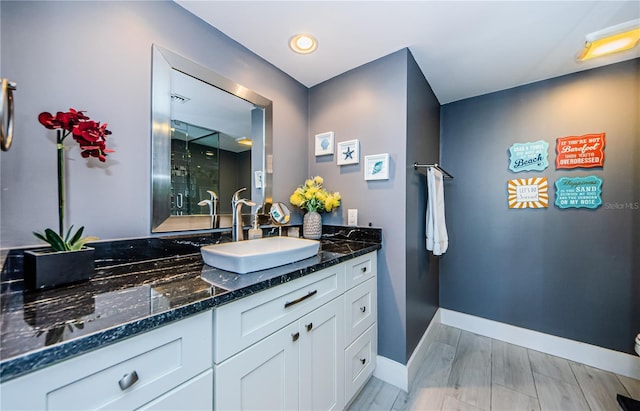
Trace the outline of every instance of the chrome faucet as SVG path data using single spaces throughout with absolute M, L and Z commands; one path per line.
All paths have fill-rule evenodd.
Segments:
M 216 228 L 217 207 L 218 197 L 214 191 L 208 190 L 206 192 L 210 194 L 210 199 L 201 200 L 197 205 L 202 206 L 209 205 L 209 213 L 211 220 L 211 228 Z
M 232 210 L 233 214 L 232 219 L 232 241 L 240 241 L 244 240 L 243 228 L 242 221 L 242 206 L 245 205 L 249 206 L 253 206 L 256 204 L 245 198 L 240 198 L 240 193 L 246 190 L 246 187 L 238 190 L 233 194 L 232 199 Z

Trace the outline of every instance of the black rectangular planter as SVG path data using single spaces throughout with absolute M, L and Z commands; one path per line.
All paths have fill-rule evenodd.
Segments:
M 94 259 L 95 249 L 90 247 L 86 247 L 77 251 L 67 251 L 59 252 L 48 249 L 28 250 L 24 252 L 24 283 L 26 289 L 42 289 L 55 287 L 87 280 L 92 276 L 94 269 Z

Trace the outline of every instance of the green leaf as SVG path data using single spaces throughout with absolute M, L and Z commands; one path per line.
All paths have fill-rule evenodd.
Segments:
M 67 245 L 63 240 L 58 233 L 50 229 L 46 229 L 45 232 L 47 241 L 55 251 L 68 251 L 69 249 Z
M 41 233 L 33 232 L 33 235 L 37 238 L 43 241 L 48 243 L 48 241 L 46 237 L 42 234 Z
M 73 245 L 80 240 L 84 229 L 84 226 L 81 226 L 70 241 L 69 242 L 68 241 L 69 245 Z
M 70 249 L 74 251 L 80 250 L 87 242 L 96 241 L 100 239 L 97 237 L 92 236 L 88 236 L 78 240 L 70 245 Z
M 68 243 L 69 241 L 70 236 L 73 226 L 74 225 L 71 225 L 68 230 L 65 236 L 64 241 L 64 242 Z

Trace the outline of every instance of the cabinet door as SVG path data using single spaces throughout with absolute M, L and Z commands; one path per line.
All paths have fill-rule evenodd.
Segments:
M 300 319 L 300 410 L 341 410 L 344 406 L 344 360 L 343 356 L 344 336 L 343 295 L 309 313 Z
M 211 369 L 183 384 L 171 391 L 140 408 L 139 411 L 164 411 L 187 410 L 199 410 L 204 411 L 211 410 L 213 406 L 213 372 Z
M 214 409 L 219 410 L 293 410 L 298 408 L 299 350 L 299 340 L 300 334 L 297 321 L 295 322 L 223 362 L 215 367 L 214 390 Z

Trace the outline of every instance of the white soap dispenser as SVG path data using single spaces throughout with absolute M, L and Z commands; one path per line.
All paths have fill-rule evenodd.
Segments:
M 258 220 L 258 211 L 260 207 L 256 210 L 254 217 L 252 228 L 248 230 L 248 238 L 249 240 L 258 239 L 262 238 L 263 234 L 263 230 L 259 227 Z

